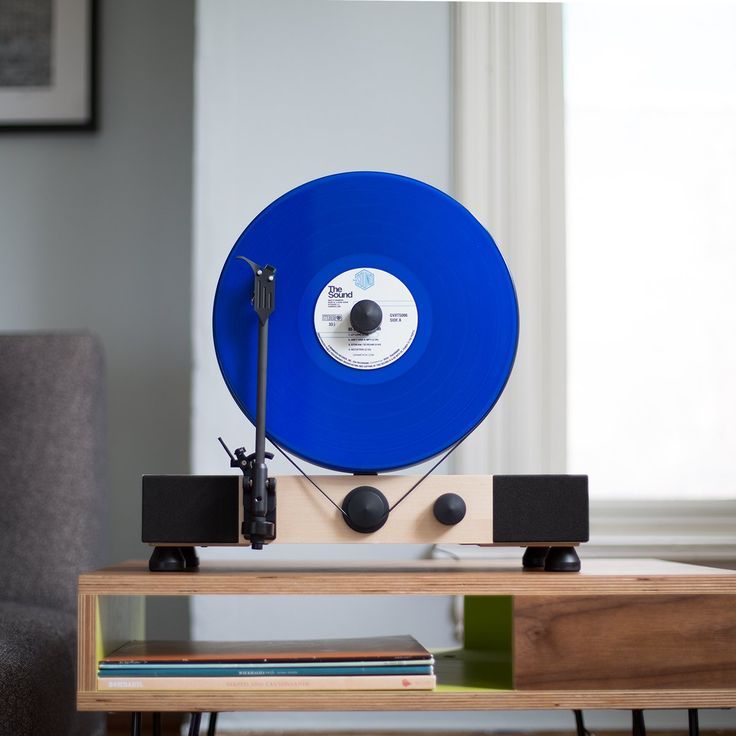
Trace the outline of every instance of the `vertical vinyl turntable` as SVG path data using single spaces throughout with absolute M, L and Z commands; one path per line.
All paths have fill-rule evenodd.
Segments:
M 258 215 L 238 239 L 224 265 L 215 295 L 213 321 L 214 343 L 221 372 L 233 398 L 256 429 L 255 452 L 224 448 L 238 474 L 215 476 L 144 475 L 142 541 L 154 547 L 149 569 L 162 572 L 197 569 L 198 559 L 193 547 L 214 545 L 262 547 L 270 543 L 453 543 L 526 547 L 522 565 L 557 572 L 581 569 L 575 546 L 588 540 L 588 476 L 558 475 L 439 475 L 431 473 L 489 414 L 507 383 L 516 355 L 519 330 L 518 304 L 509 271 L 492 237 L 469 212 L 449 196 L 419 181 L 387 173 L 352 172 L 316 179 L 283 195 Z M 266 439 L 296 468 L 298 475 L 270 477 Z M 436 458 L 429 471 L 420 476 L 384 474 Z M 292 456 L 343 474 L 312 476 L 302 471 Z

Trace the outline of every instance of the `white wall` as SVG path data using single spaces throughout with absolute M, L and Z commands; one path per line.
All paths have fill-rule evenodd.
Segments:
M 189 463 L 191 164 L 193 31 L 193 2 L 177 0 L 100 2 L 99 71 L 100 130 L 92 133 L 0 133 L 0 331 L 90 329 L 101 336 L 106 355 L 108 380 L 110 559 L 116 561 L 149 554 L 140 541 L 140 475 L 145 472 L 187 472 Z M 176 620 L 182 625 L 183 610 Z
M 233 446 L 253 447 L 253 429 L 231 399 L 217 367 L 211 333 L 212 303 L 219 271 L 236 238 L 255 215 L 280 194 L 305 181 L 336 171 L 364 169 L 395 171 L 422 179 L 446 191 L 450 188 L 450 13 L 446 3 L 381 3 L 280 0 L 270 3 L 221 0 L 198 4 L 195 97 L 194 351 L 192 453 L 194 472 L 228 472 L 227 459 L 217 441 L 218 434 Z M 296 551 L 276 545 L 264 551 L 263 556 L 293 556 Z M 292 473 L 291 466 L 278 457 L 271 466 L 279 473 Z M 308 553 L 318 556 L 335 552 L 315 548 Z
M 447 191 L 451 185 L 450 12 L 447 3 L 380 3 L 311 1 L 245 2 L 238 0 L 208 0 L 197 4 L 195 103 L 194 350 L 192 452 L 194 472 L 229 473 L 226 458 L 216 439 L 221 434 L 231 445 L 253 447 L 253 430 L 229 396 L 216 363 L 211 334 L 211 307 L 219 271 L 236 238 L 254 216 L 280 194 L 305 181 L 333 172 L 364 169 L 392 171 L 419 178 Z M 449 599 L 289 599 L 236 599 L 195 599 L 192 612 L 193 631 L 197 637 L 297 637 L 413 631 L 431 646 L 452 645 Z M 415 557 L 426 554 L 426 547 L 378 546 L 295 546 L 274 544 L 258 553 L 245 549 L 228 550 L 230 557 L 249 559 L 344 558 L 348 556 Z M 289 716 L 253 714 L 241 720 L 249 726 L 287 724 Z M 264 628 L 253 630 L 246 625 L 256 608 Z M 278 474 L 292 471 L 280 457 L 272 466 Z M 315 714 L 318 723 L 335 722 L 332 715 Z M 355 715 L 346 714 L 342 722 L 355 724 Z M 204 553 L 222 558 L 223 549 Z
M 193 464 L 197 472 L 220 472 L 226 459 L 216 439 L 219 434 L 233 443 L 252 443 L 251 429 L 229 395 L 217 367 L 211 335 L 212 300 L 220 268 L 237 237 L 254 216 L 280 194 L 305 181 L 333 172 L 363 169 L 394 171 L 421 179 L 447 191 L 450 186 L 450 60 L 449 9 L 445 3 L 383 3 L 282 0 L 267 3 L 221 0 L 198 3 L 195 93 L 194 380 Z M 274 464 L 279 472 L 289 471 L 289 465 Z

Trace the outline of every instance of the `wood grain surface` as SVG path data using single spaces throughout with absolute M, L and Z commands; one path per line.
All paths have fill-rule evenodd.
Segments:
M 597 690 L 575 691 L 570 690 L 471 692 L 280 692 L 259 693 L 221 692 L 79 692 L 77 701 L 79 711 L 158 711 L 165 712 L 218 711 L 421 711 L 613 708 L 628 709 L 673 708 L 736 708 L 736 692 L 732 689 L 675 689 L 665 690 L 649 689 L 645 690 Z
M 514 682 L 517 689 L 532 690 L 567 689 L 736 688 L 736 595 L 663 595 L 654 597 L 632 596 L 559 596 L 515 597 L 514 602 Z
M 391 512 L 384 526 L 370 534 L 362 534 L 351 529 L 344 521 L 341 513 L 302 476 L 288 475 L 277 478 L 279 499 L 288 499 L 288 503 L 277 503 L 277 543 L 351 543 L 364 544 L 389 543 L 493 543 L 492 514 L 492 475 L 430 475 Z M 384 474 L 377 476 L 355 476 L 335 475 L 315 476 L 314 480 L 335 503 L 340 505 L 344 497 L 354 488 L 360 485 L 367 485 L 378 488 L 386 497 L 392 507 L 421 477 Z M 448 492 L 457 493 L 464 499 L 467 509 L 466 517 L 459 523 L 451 526 L 443 525 L 434 518 L 433 504 L 440 495 Z
M 736 708 L 736 686 L 732 674 L 736 572 L 653 560 L 584 560 L 582 573 L 549 573 L 521 570 L 519 561 L 446 560 L 322 563 L 287 563 L 265 560 L 265 553 L 243 551 L 250 559 L 242 563 L 205 563 L 197 573 L 149 573 L 146 561 L 128 562 L 79 576 L 79 709 L 103 711 L 361 711 L 416 711 L 577 708 Z M 138 629 L 140 615 L 134 597 L 147 595 L 264 594 L 369 595 L 517 595 L 520 647 L 527 641 L 542 649 L 548 665 L 564 673 L 554 683 L 538 681 L 532 669 L 527 668 L 526 690 L 461 689 L 424 692 L 197 692 L 96 692 L 96 680 L 98 627 L 114 622 L 119 631 L 121 619 L 105 596 L 133 596 L 123 601 L 131 617 L 130 630 Z M 605 670 L 604 653 L 618 656 L 623 645 L 631 658 L 654 657 L 651 651 L 643 653 L 652 624 L 662 620 L 657 635 L 673 641 L 669 652 L 687 651 L 688 677 L 676 682 L 678 672 L 669 665 L 658 670 L 671 680 L 636 681 L 634 688 L 577 674 L 580 658 L 575 666 L 559 662 L 560 646 L 576 632 L 588 656 L 599 659 L 598 675 Z M 692 677 L 694 672 L 708 672 L 704 652 L 692 654 L 701 635 L 706 635 L 705 651 L 728 674 L 703 681 Z M 639 626 L 638 639 L 614 639 L 609 650 L 595 651 L 600 642 L 612 642 L 606 631 L 624 631 L 629 625 Z M 598 630 L 572 620 L 578 615 L 588 616 L 583 623 L 597 622 Z M 650 629 L 637 623 L 645 611 Z M 99 596 L 102 615 L 96 616 Z
M 368 595 L 647 595 L 700 593 L 713 595 L 736 594 L 736 571 L 655 560 L 583 560 L 581 573 L 552 573 L 521 569 L 520 558 L 512 560 L 427 560 L 367 562 L 363 561 L 287 563 L 269 560 L 266 551 L 243 550 L 244 562 L 203 562 L 199 571 L 179 573 L 149 573 L 146 561 L 131 561 L 81 575 L 79 581 L 79 593 L 118 595 L 267 594 Z

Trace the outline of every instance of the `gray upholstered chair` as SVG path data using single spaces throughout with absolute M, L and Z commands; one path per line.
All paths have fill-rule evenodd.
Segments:
M 104 559 L 104 487 L 105 447 L 103 361 L 99 340 L 88 334 L 0 334 L 0 573 L 0 735 L 92 734 L 103 731 L 100 718 L 75 713 L 76 637 L 76 588 L 78 572 L 98 566 Z

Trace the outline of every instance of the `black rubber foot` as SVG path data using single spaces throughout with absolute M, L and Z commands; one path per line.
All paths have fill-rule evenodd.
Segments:
M 574 547 L 551 547 L 546 557 L 544 565 L 544 570 L 548 572 L 578 572 L 581 568 L 580 560 Z
M 527 547 L 522 558 L 522 564 L 524 569 L 544 569 L 545 565 L 545 560 L 547 556 L 549 549 L 548 547 Z
M 180 548 L 176 547 L 156 546 L 153 551 L 149 560 L 149 570 L 153 572 L 176 572 L 185 571 L 187 567 L 185 559 Z
M 188 569 L 195 569 L 200 567 L 200 561 L 194 546 L 185 546 L 180 548 L 182 554 L 184 558 L 186 567 Z

